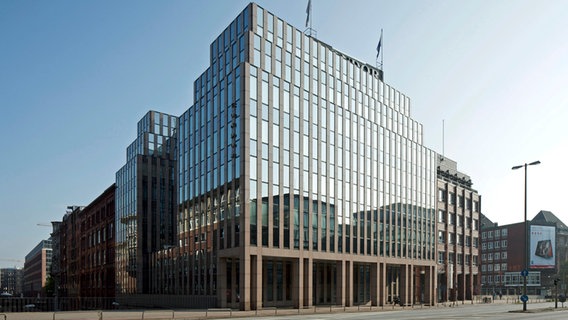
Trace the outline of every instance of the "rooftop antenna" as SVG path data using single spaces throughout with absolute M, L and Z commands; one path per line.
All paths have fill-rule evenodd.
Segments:
M 380 50 L 382 49 L 383 41 L 383 30 L 381 27 L 381 32 L 379 40 L 377 47 L 376 65 L 378 69 L 383 70 L 383 54 L 384 50 Z M 380 55 L 380 60 L 379 58 Z
M 443 118 L 442 125 L 442 156 L 445 156 L 444 143 L 445 145 L 445 121 Z
M 317 31 L 312 28 L 312 18 L 311 20 L 312 14 L 312 9 L 311 0 L 308 0 L 308 2 L 306 10 L 307 17 L 306 18 L 306 25 L 305 23 L 306 28 L 304 31 L 304 33 L 311 37 L 317 38 Z

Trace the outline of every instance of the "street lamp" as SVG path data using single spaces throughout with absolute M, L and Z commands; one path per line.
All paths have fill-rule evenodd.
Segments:
M 523 311 L 527 311 L 527 286 L 528 268 L 529 270 L 528 263 L 528 252 L 529 248 L 528 239 L 528 233 L 527 210 L 527 167 L 531 165 L 537 165 L 541 163 L 538 160 L 527 164 L 514 166 L 512 169 L 513 170 L 519 169 L 524 167 L 524 225 L 525 247 L 524 258 L 523 294 L 522 298 L 523 306 Z

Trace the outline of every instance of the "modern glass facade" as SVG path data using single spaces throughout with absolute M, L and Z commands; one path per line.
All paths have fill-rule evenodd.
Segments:
M 176 216 L 177 209 L 176 202 L 175 181 L 177 166 L 177 159 L 175 155 L 176 139 L 177 117 L 154 111 L 149 111 L 138 123 L 138 135 L 136 139 L 127 149 L 127 162 L 116 174 L 116 267 L 117 295 L 148 293 L 151 269 L 149 264 L 150 254 L 166 247 L 174 245 L 176 236 L 174 220 Z
M 346 305 L 371 302 L 381 306 L 398 295 L 404 304 L 416 302 L 417 284 L 422 283 L 422 296 L 431 302 L 434 294 L 436 255 L 436 154 L 422 144 L 422 125 L 410 117 L 410 98 L 383 82 L 381 70 L 357 60 L 302 32 L 255 4 L 250 4 L 211 45 L 211 66 L 194 82 L 194 104 L 179 119 L 179 243 L 186 262 L 179 284 L 185 294 L 216 296 L 220 306 L 237 306 L 245 310 L 274 305 L 310 306 L 319 303 Z
M 211 46 L 211 66 L 194 82 L 194 105 L 180 117 L 179 136 L 179 190 L 180 208 L 178 225 L 180 245 L 188 255 L 184 259 L 188 261 L 187 269 L 181 282 L 182 292 L 195 295 L 217 295 L 217 254 L 219 250 L 238 247 L 242 244 L 240 226 L 242 186 L 245 180 L 242 160 L 245 154 L 243 149 L 245 116 L 243 109 L 243 93 L 249 53 L 249 32 L 251 7 L 249 5 Z

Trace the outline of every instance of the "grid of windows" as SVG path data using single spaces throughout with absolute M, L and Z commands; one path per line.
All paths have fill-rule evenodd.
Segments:
M 410 99 L 382 81 L 382 71 L 349 57 L 310 37 L 259 7 L 254 5 L 247 7 L 211 45 L 211 66 L 194 82 L 194 104 L 180 117 L 178 150 L 179 158 L 179 244 L 189 249 L 187 278 L 182 279 L 182 291 L 194 294 L 216 294 L 215 274 L 218 250 L 249 245 L 283 249 L 408 258 L 435 261 L 436 214 L 435 210 L 436 174 L 435 153 L 422 145 L 422 125 L 410 118 Z M 244 228 L 248 237 L 239 237 Z
M 140 268 L 148 270 L 148 266 L 142 266 L 143 261 L 147 261 L 138 253 L 148 254 L 155 250 L 161 249 L 164 244 L 173 245 L 174 231 L 173 221 L 175 204 L 172 195 L 174 195 L 175 153 L 174 154 L 176 128 L 178 124 L 178 117 L 150 110 L 138 123 L 137 139 L 127 148 L 126 157 L 126 163 L 116 174 L 116 199 L 115 203 L 116 215 L 116 264 L 118 288 L 118 294 L 135 293 L 141 293 L 148 288 L 148 272 L 140 273 Z M 143 245 L 140 232 L 151 239 L 146 242 L 150 245 Z M 144 221 L 143 225 L 138 225 L 139 221 Z M 144 250 L 137 251 L 142 245 Z
M 181 213 L 180 229 L 189 231 L 220 221 L 219 215 L 210 208 L 203 213 L 200 197 L 220 188 L 245 172 L 250 180 L 241 180 L 234 193 L 239 197 L 245 182 L 250 208 L 250 244 L 275 247 L 313 250 L 434 259 L 435 224 L 434 207 L 434 152 L 422 146 L 422 126 L 410 117 L 410 99 L 382 82 L 377 69 L 352 59 L 303 33 L 258 7 L 252 23 L 245 11 L 242 22 L 234 22 L 211 46 L 211 66 L 195 83 L 195 103 L 180 119 L 180 177 L 179 198 L 181 203 L 190 203 Z M 226 191 L 220 191 L 217 198 L 221 209 L 231 201 Z M 244 153 L 247 157 L 246 166 L 241 164 Z
M 270 22 L 275 20 L 267 13 L 258 13 L 253 42 L 254 53 L 249 71 L 250 99 L 250 130 L 250 201 L 258 202 L 250 216 L 258 220 L 251 222 L 251 230 L 258 228 L 261 232 L 252 234 L 250 242 L 266 246 L 274 243 L 275 233 L 268 232 L 271 220 L 274 227 L 275 216 L 269 220 L 270 204 L 292 193 L 298 207 L 290 204 L 294 218 L 292 247 L 316 250 L 417 257 L 433 259 L 433 239 L 428 237 L 435 229 L 431 208 L 433 207 L 433 153 L 421 145 L 421 126 L 409 117 L 409 99 L 384 83 L 374 74 L 376 70 L 344 55 L 291 27 L 279 27 Z M 287 40 L 274 42 L 276 37 Z

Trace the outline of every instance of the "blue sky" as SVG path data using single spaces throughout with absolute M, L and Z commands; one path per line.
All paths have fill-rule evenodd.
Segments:
M 23 1 L 0 1 L 0 134 L 0 233 L 5 240 L 0 243 L 0 259 L 22 259 L 41 240 L 49 236 L 50 228 L 36 225 L 62 219 L 67 205 L 87 205 L 113 183 L 115 172 L 125 163 L 125 149 L 135 138 L 137 121 L 150 109 L 179 115 L 193 103 L 192 83 L 208 65 L 210 43 L 246 5 L 247 1 Z M 471 176 L 475 187 L 482 196 L 482 211 L 491 219 L 502 224 L 521 221 L 523 212 L 523 172 L 510 170 L 513 165 L 539 160 L 543 163 L 529 169 L 529 219 L 542 209 L 551 211 L 568 223 L 568 205 L 565 199 L 568 170 L 563 167 L 568 145 L 568 131 L 565 124 L 568 119 L 568 44 L 566 40 L 568 1 L 440 1 L 312 0 L 312 20 L 319 39 L 355 58 L 374 64 L 380 28 L 385 29 L 383 42 L 385 81 L 411 97 L 411 116 L 423 124 L 425 142 L 428 147 L 457 161 L 459 170 Z M 297 1 L 257 1 L 261 6 L 297 27 L 304 27 L 307 0 Z M 0 260 L 0 267 L 24 264 L 12 261 Z M 442 148 L 442 121 L 445 125 L 445 141 Z

